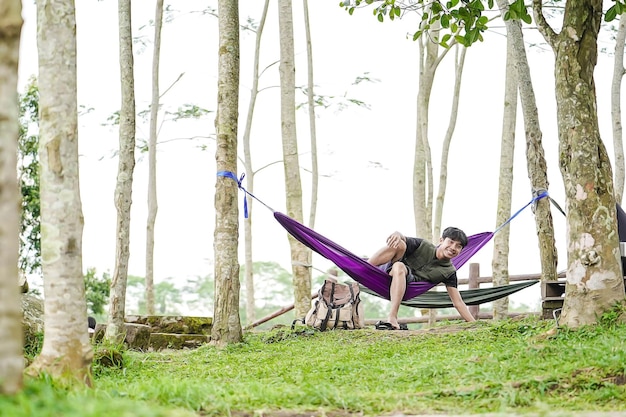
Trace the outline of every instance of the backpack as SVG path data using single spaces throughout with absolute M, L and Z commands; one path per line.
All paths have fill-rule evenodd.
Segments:
M 302 321 L 306 325 L 322 331 L 329 329 L 358 329 L 364 327 L 364 321 L 363 306 L 360 299 L 360 290 L 358 284 L 354 282 L 346 284 L 342 284 L 333 279 L 326 279 L 318 292 L 318 296 L 313 305 Z

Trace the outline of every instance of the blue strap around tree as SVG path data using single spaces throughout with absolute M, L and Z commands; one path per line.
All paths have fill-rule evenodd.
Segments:
M 245 176 L 245 172 L 239 178 L 232 172 L 223 170 L 217 172 L 217 176 L 220 176 L 233 179 L 238 184 L 238 188 L 244 192 L 244 217 L 247 218 L 249 217 L 247 199 L 247 195 L 249 195 L 260 203 L 262 204 L 273 212 L 275 211 L 270 207 L 251 193 L 246 190 L 242 185 L 242 182 Z

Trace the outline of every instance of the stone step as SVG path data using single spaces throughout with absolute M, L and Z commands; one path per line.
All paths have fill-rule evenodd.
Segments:
M 194 349 L 199 347 L 204 344 L 208 343 L 210 340 L 210 336 L 202 334 L 186 334 L 164 333 L 151 333 L 149 345 L 150 349 L 157 351 L 165 349 Z
M 190 316 L 169 316 L 147 315 L 128 315 L 125 320 L 128 323 L 140 324 L 150 326 L 152 332 L 159 333 L 192 334 L 210 335 L 212 327 L 212 317 Z

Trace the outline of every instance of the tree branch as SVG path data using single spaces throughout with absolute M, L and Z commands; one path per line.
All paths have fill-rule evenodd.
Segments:
M 542 35 L 548 44 L 554 49 L 556 49 L 557 35 L 546 20 L 544 14 L 543 16 L 542 4 L 541 0 L 533 0 L 533 14 L 539 31 Z

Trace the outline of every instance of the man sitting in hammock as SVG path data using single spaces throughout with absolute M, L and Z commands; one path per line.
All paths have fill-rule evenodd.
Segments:
M 403 236 L 400 232 L 394 232 L 387 238 L 386 245 L 380 249 L 367 261 L 391 275 L 390 296 L 391 304 L 387 322 L 377 322 L 376 329 L 400 330 L 397 317 L 399 308 L 407 287 L 407 283 L 417 281 L 427 281 L 435 284 L 444 283 L 453 305 L 466 321 L 475 321 L 459 293 L 456 271 L 450 260 L 459 254 L 468 241 L 464 232 L 457 228 L 449 227 L 444 230 L 437 246 L 423 239 Z

